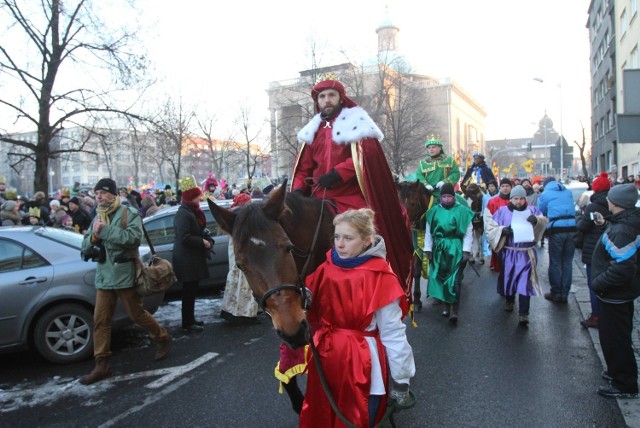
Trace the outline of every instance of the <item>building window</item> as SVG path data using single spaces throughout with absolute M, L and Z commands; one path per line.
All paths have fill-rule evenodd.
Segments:
M 633 20 L 637 13 L 637 0 L 630 0 L 630 12 L 631 20 Z
M 631 63 L 630 68 L 634 69 L 638 68 L 639 64 L 638 55 L 638 47 L 637 45 L 631 50 L 630 61 Z
M 624 37 L 628 29 L 628 20 L 626 10 L 625 8 L 621 13 L 620 20 L 621 39 Z

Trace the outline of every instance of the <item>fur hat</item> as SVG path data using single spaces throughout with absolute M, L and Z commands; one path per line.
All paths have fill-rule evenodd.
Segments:
M 516 197 L 521 197 L 526 198 L 526 191 L 523 186 L 519 185 L 513 187 L 510 193 L 510 199 Z
M 599 176 L 594 179 L 592 183 L 592 190 L 595 192 L 599 192 L 606 191 L 610 190 L 611 186 L 611 184 L 609 180 L 608 175 L 606 172 L 602 172 Z
M 117 196 L 118 194 L 116 183 L 115 181 L 109 178 L 101 178 L 97 183 L 94 188 L 94 191 L 102 190 Z
M 617 185 L 611 188 L 608 193 L 607 198 L 610 202 L 619 207 L 625 209 L 633 209 L 638 201 L 638 191 L 634 184 L 628 183 L 630 184 L 623 184 Z
M 444 194 L 455 196 L 455 193 L 453 184 L 449 183 L 444 183 L 441 188 L 440 191 L 441 195 L 446 195 Z
M 509 178 L 505 177 L 500 180 L 500 186 L 504 185 L 502 184 L 507 184 L 513 187 L 513 183 L 512 182 Z
M 182 192 L 182 201 L 190 201 L 197 197 L 202 196 L 202 190 L 197 186 L 195 178 L 192 176 L 183 177 L 180 181 L 180 188 Z

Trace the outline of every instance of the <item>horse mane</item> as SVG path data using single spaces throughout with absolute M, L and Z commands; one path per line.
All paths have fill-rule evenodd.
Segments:
M 242 227 L 234 227 L 233 234 L 233 239 L 244 247 L 251 238 L 255 236 L 256 231 L 268 230 L 269 223 L 274 221 L 267 218 L 262 210 L 264 203 L 259 202 L 257 203 L 251 203 L 241 207 L 236 210 L 237 216 L 235 222 L 236 225 L 242 225 Z

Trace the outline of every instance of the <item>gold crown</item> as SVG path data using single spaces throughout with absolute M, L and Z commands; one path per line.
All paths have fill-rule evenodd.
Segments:
M 69 197 L 70 195 L 70 189 L 67 187 L 65 187 L 61 189 L 61 196 L 65 196 Z
M 8 200 L 12 200 L 16 201 L 18 196 L 17 191 L 16 189 L 12 188 L 5 190 L 5 199 Z
M 198 187 L 195 178 L 191 175 L 192 176 L 183 177 L 183 178 L 179 180 L 180 188 L 183 192 L 190 190 L 194 188 Z
M 30 207 L 28 213 L 30 217 L 35 217 L 39 218 L 41 217 L 41 213 L 39 208 L 37 207 Z
M 0 184 L 6 184 L 6 178 L 4 176 L 0 176 Z
M 425 142 L 425 146 L 433 145 L 437 145 L 442 146 L 442 143 L 438 134 L 429 134 Z
M 335 75 L 331 72 L 326 72 L 328 73 L 322 73 L 317 75 L 315 80 L 314 84 L 327 80 L 338 80 Z

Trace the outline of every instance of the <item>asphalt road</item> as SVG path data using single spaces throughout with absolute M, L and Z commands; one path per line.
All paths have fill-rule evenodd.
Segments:
M 580 313 L 574 299 L 564 306 L 550 303 L 541 298 L 532 299 L 529 328 L 518 327 L 517 310 L 510 314 L 503 310 L 504 304 L 495 291 L 495 276 L 486 265 L 480 268 L 481 279 L 468 269 L 464 285 L 459 325 L 453 326 L 439 314 L 443 308 L 426 299 L 422 312 L 416 315 L 417 328 L 408 327 L 408 336 L 414 350 L 417 369 L 412 388 L 418 400 L 416 407 L 395 415 L 397 427 L 616 427 L 625 425 L 616 401 L 600 397 L 595 393 L 602 368 L 587 332 L 579 326 Z M 92 369 L 92 361 L 70 366 L 52 366 L 27 353 L 0 357 L 0 426 L 122 427 L 146 425 L 165 427 L 189 426 L 226 427 L 296 427 L 298 422 L 285 395 L 279 395 L 273 371 L 278 355 L 277 339 L 267 318 L 257 325 L 231 326 L 215 317 L 220 305 L 214 302 L 198 306 L 199 315 L 207 321 L 205 333 L 185 336 L 177 323 L 166 321 L 175 340 L 173 350 L 168 359 L 159 363 L 152 362 L 153 348 L 139 329 L 129 328 L 115 336 L 112 365 L 116 378 L 86 387 L 77 382 L 78 377 Z

